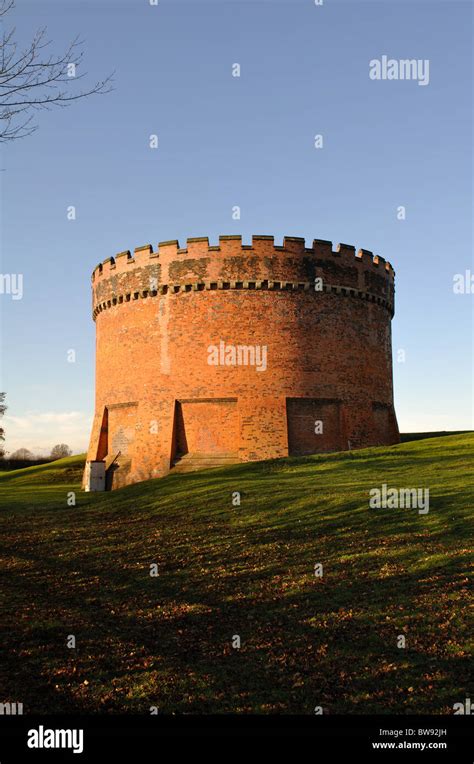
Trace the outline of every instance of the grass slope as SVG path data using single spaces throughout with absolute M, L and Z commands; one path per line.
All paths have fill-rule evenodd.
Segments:
M 146 482 L 107 494 L 83 494 L 78 488 L 83 459 L 76 457 L 0 475 L 1 638 L 0 701 L 24 702 L 25 713 L 59 711 L 147 712 L 153 704 L 162 712 L 312 712 L 316 705 L 331 713 L 452 713 L 452 704 L 473 696 L 468 684 L 469 632 L 467 620 L 469 548 L 472 537 L 473 434 L 406 442 L 393 447 L 240 465 Z M 384 483 L 394 487 L 430 487 L 430 513 L 420 516 L 416 510 L 368 509 L 368 491 Z M 313 575 L 316 562 L 325 566 L 322 580 Z M 159 563 L 159 577 L 150 577 L 150 563 Z M 232 635 L 241 635 L 241 650 L 232 648 Z M 68 492 L 76 491 L 76 506 L 67 506 Z M 231 505 L 234 491 L 241 493 L 241 506 Z M 66 640 L 73 633 L 77 649 L 67 649 Z M 406 649 L 397 648 L 397 636 L 406 636 Z

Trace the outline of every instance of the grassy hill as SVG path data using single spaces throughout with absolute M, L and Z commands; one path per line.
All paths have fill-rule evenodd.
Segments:
M 329 713 L 452 713 L 453 704 L 473 695 L 467 681 L 473 632 L 468 627 L 468 574 L 472 541 L 474 434 L 411 441 L 392 447 L 240 465 L 150 481 L 107 494 L 83 494 L 79 488 L 83 459 L 76 457 L 0 475 L 0 526 L 1 624 L 0 701 L 24 702 L 25 713 L 56 711 L 148 712 L 151 705 L 163 712 L 312 712 L 317 705 Z M 385 483 L 392 487 L 430 488 L 430 512 L 421 516 L 416 509 L 368 509 L 369 490 Z M 76 649 L 67 649 L 67 635 L 76 635 Z M 151 563 L 159 564 L 159 577 L 149 576 Z M 313 575 L 316 563 L 323 563 L 323 578 Z M 241 493 L 241 506 L 232 506 L 233 492 Z M 396 647 L 399 634 L 406 636 L 406 649 Z M 232 636 L 240 635 L 241 649 L 232 648 Z M 76 495 L 76 506 L 68 506 L 73 491 Z

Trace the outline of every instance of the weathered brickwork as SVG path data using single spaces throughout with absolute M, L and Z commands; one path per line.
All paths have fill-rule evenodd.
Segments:
M 109 488 L 167 474 L 181 454 L 227 455 L 245 461 L 393 443 L 400 439 L 393 404 L 391 341 L 391 320 L 394 309 L 394 271 L 389 263 L 367 251 L 340 244 L 334 252 L 330 241 L 315 240 L 309 249 L 301 238 L 285 238 L 282 246 L 275 246 L 273 237 L 255 236 L 246 247 L 238 236 L 220 237 L 219 246 L 209 246 L 207 238 L 189 239 L 185 250 L 175 241 L 160 243 L 156 253 L 148 246 L 107 259 L 92 272 L 93 316 L 96 323 L 96 403 L 88 459 L 106 461 Z

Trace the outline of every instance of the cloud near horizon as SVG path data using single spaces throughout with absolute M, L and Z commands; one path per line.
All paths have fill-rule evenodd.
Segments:
M 20 448 L 26 448 L 38 455 L 48 455 L 55 444 L 65 443 L 72 449 L 73 453 L 82 453 L 86 451 L 89 438 L 92 419 L 91 415 L 79 411 L 61 412 L 46 412 L 30 411 L 21 416 L 17 416 L 6 414 L 1 421 L 5 431 L 5 440 L 4 447 L 8 454 L 13 452 Z

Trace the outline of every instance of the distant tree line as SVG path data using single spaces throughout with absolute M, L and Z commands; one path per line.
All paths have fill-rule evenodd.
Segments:
M 0 470 L 11 470 L 45 463 L 70 456 L 72 455 L 72 451 L 68 445 L 63 443 L 55 445 L 52 449 L 49 456 L 39 456 L 35 454 L 27 448 L 20 448 L 13 452 L 7 456 L 3 445 L 5 438 L 4 428 L 0 426 Z M 7 408 L 5 404 L 6 393 L 0 392 L 0 418 L 3 416 Z
M 0 458 L 0 469 L 19 469 L 25 467 L 46 463 L 70 456 L 72 455 L 72 451 L 67 444 L 62 443 L 54 446 L 51 451 L 49 456 L 42 456 L 36 455 L 27 448 L 20 448 L 8 455 L 8 458 L 4 452 Z

